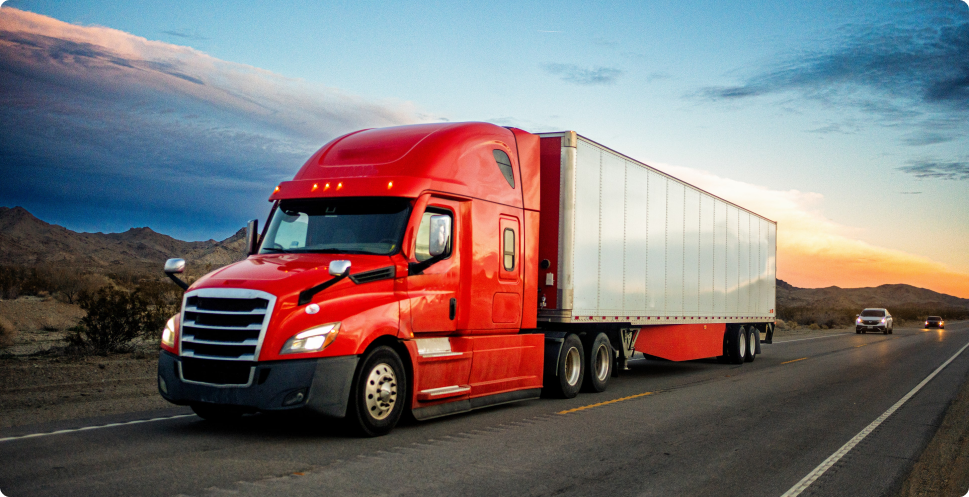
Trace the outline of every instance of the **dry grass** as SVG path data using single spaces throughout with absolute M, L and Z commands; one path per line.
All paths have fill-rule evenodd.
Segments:
M 8 348 L 14 344 L 17 336 L 17 331 L 9 320 L 1 316 L 0 317 L 0 348 Z

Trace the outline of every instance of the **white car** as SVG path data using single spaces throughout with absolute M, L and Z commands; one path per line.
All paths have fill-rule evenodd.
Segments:
M 865 308 L 856 318 L 856 333 L 861 334 L 870 331 L 880 331 L 886 334 L 893 334 L 893 319 L 887 309 L 881 308 Z

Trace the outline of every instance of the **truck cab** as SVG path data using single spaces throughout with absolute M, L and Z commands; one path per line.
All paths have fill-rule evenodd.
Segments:
M 524 131 L 482 123 L 443 123 L 365 130 L 342 136 L 325 145 L 304 164 L 292 181 L 283 182 L 271 193 L 272 208 L 262 235 L 253 239 L 248 258 L 205 275 L 186 289 L 181 313 L 170 321 L 163 338 L 159 372 L 159 392 L 172 403 L 189 405 L 204 419 L 225 419 L 256 411 L 307 409 L 332 417 L 347 417 L 366 435 L 379 435 L 391 430 L 406 408 L 419 420 L 539 396 L 543 378 L 544 335 L 522 331 L 536 328 L 539 167 L 539 138 Z

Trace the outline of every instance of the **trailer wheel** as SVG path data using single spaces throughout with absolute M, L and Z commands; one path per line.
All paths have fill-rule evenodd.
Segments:
M 605 333 L 599 333 L 593 341 L 588 351 L 585 362 L 587 366 L 586 369 L 583 390 L 589 392 L 602 392 L 606 390 L 613 367 L 613 353 L 610 341 Z
M 558 356 L 557 365 L 554 376 L 548 375 L 544 378 L 544 387 L 551 396 L 562 398 L 574 398 L 581 388 L 584 371 L 584 350 L 581 340 L 574 334 L 568 334 L 564 339 Z
M 754 326 L 747 326 L 747 352 L 744 358 L 744 362 L 753 362 L 756 357 L 757 340 L 758 332 Z
M 203 403 L 190 404 L 193 412 L 201 418 L 207 421 L 219 423 L 226 423 L 236 421 L 240 419 L 246 411 L 244 409 L 234 406 Z
M 402 362 L 398 354 L 390 347 L 380 346 L 367 353 L 357 370 L 353 384 L 347 417 L 363 435 L 372 437 L 384 435 L 390 432 L 401 418 L 407 396 L 407 380 Z
M 741 325 L 737 326 L 732 326 L 728 328 L 725 334 L 725 340 L 727 347 L 727 355 L 729 363 L 734 364 L 741 364 L 745 361 L 747 350 L 748 336 L 744 327 Z

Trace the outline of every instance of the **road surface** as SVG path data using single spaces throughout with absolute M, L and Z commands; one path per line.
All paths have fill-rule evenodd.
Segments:
M 969 322 L 952 323 L 947 330 L 896 329 L 893 335 L 849 333 L 806 340 L 775 340 L 755 362 L 738 366 L 719 364 L 714 360 L 677 363 L 639 359 L 602 394 L 580 394 L 576 399 L 529 401 L 421 423 L 406 423 L 384 438 L 362 439 L 346 436 L 339 423 L 308 416 L 256 415 L 228 427 L 202 421 L 183 408 L 0 430 L 0 492 L 9 497 L 49 495 L 396 495 L 783 495 L 811 475 L 816 476 L 800 495 L 892 495 L 935 431 L 948 404 L 969 375 Z M 815 469 L 850 442 L 855 445 L 821 473 Z M 866 435 L 866 429 L 881 418 L 881 423 Z M 62 433 L 20 438 L 58 430 Z M 934 371 L 936 375 L 912 393 Z

